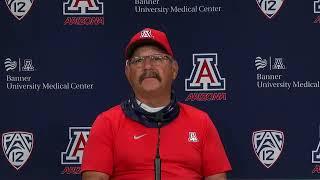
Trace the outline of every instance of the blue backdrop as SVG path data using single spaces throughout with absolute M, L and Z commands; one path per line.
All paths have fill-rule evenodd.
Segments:
M 0 156 L 0 179 L 13 180 L 33 180 L 80 179 L 79 170 L 82 157 L 82 151 L 88 136 L 90 127 L 98 114 L 126 99 L 131 91 L 124 74 L 124 50 L 130 38 L 144 27 L 150 27 L 166 31 L 180 67 L 179 76 L 175 83 L 177 97 L 182 102 L 193 105 L 208 112 L 218 129 L 233 168 L 228 177 L 234 179 L 264 179 L 268 178 L 291 179 L 320 179 L 320 136 L 319 117 L 320 93 L 319 84 L 320 0 L 302 1 L 264 0 L 237 1 L 207 0 L 141 0 L 119 1 L 87 0 L 52 0 L 48 1 L 32 0 L 4 0 L 0 2 L 1 82 L 1 122 L 0 131 L 3 152 Z M 212 78 L 217 78 L 217 88 L 208 85 Z M 188 88 L 192 82 L 196 85 L 193 90 Z

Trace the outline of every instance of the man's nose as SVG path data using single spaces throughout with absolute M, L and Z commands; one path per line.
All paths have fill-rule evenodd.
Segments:
M 143 63 L 143 67 L 146 69 L 150 69 L 152 66 L 151 60 L 148 58 L 146 58 Z

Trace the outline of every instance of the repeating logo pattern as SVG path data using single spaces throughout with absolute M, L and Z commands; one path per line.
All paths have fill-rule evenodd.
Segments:
M 90 130 L 90 127 L 69 127 L 69 143 L 67 148 L 66 151 L 61 153 L 61 164 L 81 164 L 82 162 L 82 158 L 83 152 L 86 142 L 87 142 Z
M 185 90 L 188 91 L 217 91 L 215 90 L 221 91 L 226 89 L 225 84 L 225 78 L 221 77 L 218 69 L 218 65 L 217 54 L 215 53 L 208 53 L 204 54 L 193 54 L 193 69 L 189 78 L 185 80 Z
M 5 0 L 6 4 L 10 11 L 14 16 L 15 17 L 19 20 L 21 20 L 29 11 L 30 10 L 33 3 L 33 0 Z
M 256 155 L 260 161 L 266 168 L 270 168 L 276 161 L 279 157 L 283 149 L 284 141 L 284 136 L 283 132 L 275 130 L 259 130 L 261 131 L 257 131 L 253 132 L 252 139 L 253 148 Z
M 277 14 L 280 9 L 282 5 L 284 0 L 256 0 L 257 3 L 259 7 L 263 14 L 267 16 L 270 20 L 272 18 Z
M 8 132 L 3 134 L 2 137 L 2 145 L 3 151 L 7 159 L 12 166 L 17 170 L 19 170 L 27 161 L 32 151 L 33 147 L 33 141 L 34 143 L 33 135 L 32 133 L 26 132 L 14 131 L 16 132 Z

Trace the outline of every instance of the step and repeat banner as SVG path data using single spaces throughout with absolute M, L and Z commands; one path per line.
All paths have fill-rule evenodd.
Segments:
M 178 100 L 207 111 L 218 129 L 233 169 L 227 176 L 232 179 L 320 179 L 320 52 L 320 0 L 299 1 L 295 0 L 248 0 L 244 1 L 228 0 L 126 0 L 117 1 L 94 0 L 0 0 L 1 122 L 0 131 L 1 137 L 0 180 L 80 180 L 80 168 L 84 148 L 90 132 L 90 127 L 98 114 L 128 98 L 132 92 L 124 74 L 125 59 L 124 50 L 131 37 L 137 32 L 146 27 L 158 29 L 167 33 L 180 68 L 178 78 L 174 85 Z

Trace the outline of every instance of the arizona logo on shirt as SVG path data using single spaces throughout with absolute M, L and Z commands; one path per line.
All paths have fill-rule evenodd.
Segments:
M 61 152 L 61 164 L 64 165 L 81 165 L 82 161 L 83 151 L 88 138 L 91 127 L 69 127 L 69 142 L 65 152 Z M 80 166 L 73 166 L 71 167 L 65 167 L 61 174 L 80 174 Z
M 226 100 L 226 93 L 222 92 L 226 90 L 226 79 L 221 77 L 218 68 L 218 57 L 217 53 L 202 53 L 200 54 L 193 54 L 193 68 L 189 78 L 185 80 L 185 91 L 208 92 L 214 92 L 219 91 L 219 93 L 190 93 L 186 99 L 186 101 L 190 100 L 192 101 L 196 100 L 199 101 L 222 100 Z

